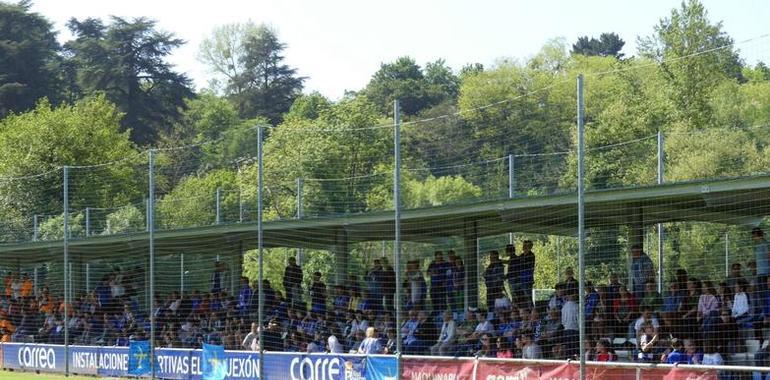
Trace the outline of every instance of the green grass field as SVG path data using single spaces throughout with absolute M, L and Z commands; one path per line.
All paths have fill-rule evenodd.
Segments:
M 62 375 L 46 374 L 37 374 L 33 372 L 16 372 L 6 371 L 2 370 L 4 371 L 0 371 L 0 379 L 7 380 L 31 380 L 35 379 L 46 380 L 58 380 L 62 379 L 75 380 L 95 380 L 97 377 L 73 376 L 66 377 Z

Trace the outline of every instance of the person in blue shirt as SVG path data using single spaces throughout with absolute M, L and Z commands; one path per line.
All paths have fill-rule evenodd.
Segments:
M 489 253 L 489 258 L 490 262 L 485 271 L 483 276 L 484 278 L 487 291 L 487 305 L 490 307 L 494 307 L 496 298 L 501 298 L 503 294 L 504 272 L 504 267 L 499 258 L 499 251 L 494 250 Z
M 641 300 L 644 295 L 646 284 L 649 280 L 654 281 L 654 269 L 653 264 L 650 258 L 642 249 L 642 245 L 634 245 L 631 250 L 633 256 L 632 263 L 632 274 L 633 286 L 632 293 L 637 300 Z
M 751 235 L 754 246 L 757 276 L 756 281 L 758 287 L 763 290 L 765 285 L 765 280 L 770 274 L 770 251 L 768 247 L 768 243 L 765 239 L 763 230 L 757 227 L 756 227 L 751 230 Z
M 690 357 L 686 354 L 684 350 L 684 346 L 681 340 L 674 338 L 671 343 L 672 347 L 672 351 L 666 356 L 665 362 L 669 364 L 688 364 L 690 361 Z
M 532 249 L 534 243 L 530 240 L 524 240 L 522 248 L 522 252 L 518 259 L 519 269 L 519 287 L 520 291 L 529 303 L 532 298 L 532 291 L 534 284 L 534 277 L 536 261 L 536 257 Z
M 430 276 L 430 292 L 432 308 L 435 311 L 446 309 L 447 304 L 447 293 L 446 289 L 448 280 L 447 276 L 450 270 L 449 264 L 443 260 L 443 252 L 437 250 L 434 255 L 434 259 L 427 268 L 428 275 Z

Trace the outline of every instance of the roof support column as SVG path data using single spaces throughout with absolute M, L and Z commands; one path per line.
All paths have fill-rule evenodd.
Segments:
M 480 258 L 478 254 L 478 222 L 469 220 L 465 222 L 463 238 L 465 251 L 465 298 L 464 302 L 466 311 L 469 307 L 478 308 L 479 287 L 479 274 Z
M 349 248 L 347 232 L 344 228 L 338 230 L 335 239 L 334 253 L 335 259 L 335 285 L 345 285 L 348 280 L 348 264 Z
M 633 293 L 633 280 L 632 265 L 633 259 L 632 248 L 637 245 L 641 247 L 644 251 L 644 230 L 642 210 L 639 206 L 631 210 L 630 217 L 628 242 L 627 271 L 627 287 L 629 291 Z

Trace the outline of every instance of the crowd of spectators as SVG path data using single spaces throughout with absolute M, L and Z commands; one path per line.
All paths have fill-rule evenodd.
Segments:
M 744 339 L 762 338 L 763 327 L 770 326 L 770 259 L 762 230 L 752 231 L 756 257 L 745 266 L 733 262 L 729 276 L 719 282 L 697 278 L 679 268 L 663 294 L 659 294 L 652 261 L 639 245 L 632 247 L 632 268 L 627 284 L 621 283 L 619 274 L 611 274 L 605 283 L 585 283 L 586 351 L 579 353 L 578 314 L 578 281 L 569 267 L 548 301 L 532 302 L 536 258 L 531 241 L 524 241 L 519 255 L 513 245 L 506 246 L 503 255 L 492 250 L 482 274 L 486 292 L 486 308 L 464 308 L 466 275 L 463 261 L 454 251 L 436 252 L 429 263 L 407 262 L 401 301 L 395 298 L 396 275 L 387 258 L 376 259 L 360 281 L 354 274 L 346 283 L 327 287 L 320 272 L 310 274 L 311 283 L 306 293 L 301 285 L 305 274 L 292 257 L 288 260 L 280 290 L 264 279 L 264 326 L 257 326 L 258 300 L 256 286 L 243 277 L 235 295 L 224 290 L 225 265 L 218 262 L 211 276 L 210 292 L 172 292 L 153 301 L 151 310 L 143 312 L 139 297 L 145 274 L 138 268 L 126 271 L 117 270 L 105 276 L 94 290 L 77 298 L 68 309 L 71 318 L 63 318 L 64 304 L 45 287 L 35 294 L 31 280 L 25 275 L 10 274 L 5 280 L 5 291 L 0 312 L 0 334 L 3 342 L 20 341 L 63 343 L 66 322 L 72 344 L 125 345 L 132 339 L 146 339 L 150 333 L 150 312 L 156 318 L 156 344 L 166 347 L 200 347 L 201 342 L 224 345 L 228 349 L 259 350 L 258 336 L 261 329 L 265 351 L 394 353 L 400 340 L 404 354 L 565 359 L 584 355 L 591 360 L 617 360 L 619 349 L 629 353 L 630 360 L 719 364 L 725 356 L 745 350 Z M 398 301 L 403 311 L 402 325 L 396 326 L 395 308 Z M 762 364 L 770 355 L 765 349 L 756 355 Z

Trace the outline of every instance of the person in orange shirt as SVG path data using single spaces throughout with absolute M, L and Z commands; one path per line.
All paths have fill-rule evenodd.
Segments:
M 12 340 L 11 338 L 16 329 L 10 321 L 6 317 L 5 312 L 0 315 L 0 330 L 0 334 L 2 334 L 2 338 L 0 338 L 0 342 L 11 342 Z
M 23 280 L 21 290 L 21 294 L 22 298 L 27 298 L 32 296 L 34 286 L 32 282 L 27 274 L 23 275 Z
M 4 281 L 5 291 L 5 295 L 7 298 L 11 298 L 13 294 L 12 287 L 12 285 L 15 279 L 15 276 L 11 273 L 10 273 L 5 277 Z

